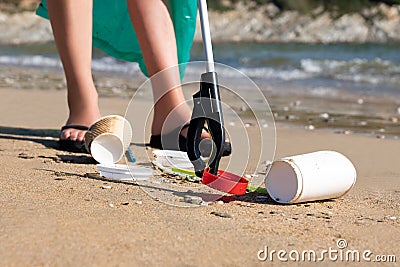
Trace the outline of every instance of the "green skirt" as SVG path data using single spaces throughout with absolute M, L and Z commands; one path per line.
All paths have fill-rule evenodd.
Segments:
M 117 59 L 134 62 L 138 62 L 143 73 L 148 77 L 148 74 L 136 35 L 131 22 L 126 2 L 126 0 L 93 0 L 93 45 L 98 48 Z M 190 60 L 190 51 L 193 41 L 196 26 L 197 4 L 197 0 L 169 0 L 169 8 L 174 27 L 176 38 L 178 61 L 181 65 L 181 79 L 183 76 L 186 63 Z M 42 0 L 36 12 L 38 15 L 48 19 L 49 17 L 46 2 L 46 0 Z

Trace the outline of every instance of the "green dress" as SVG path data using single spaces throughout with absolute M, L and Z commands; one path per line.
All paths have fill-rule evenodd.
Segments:
M 98 48 L 117 59 L 134 62 L 138 62 L 143 73 L 148 77 L 148 74 L 136 35 L 131 22 L 127 6 L 126 0 L 93 0 L 93 45 Z M 181 70 L 181 79 L 184 74 L 184 68 L 190 57 L 190 51 L 194 36 L 196 26 L 197 4 L 197 0 L 169 0 L 169 7 L 176 37 L 178 60 L 179 63 L 183 63 Z M 36 12 L 38 15 L 48 19 L 49 17 L 46 2 L 46 0 L 42 0 Z

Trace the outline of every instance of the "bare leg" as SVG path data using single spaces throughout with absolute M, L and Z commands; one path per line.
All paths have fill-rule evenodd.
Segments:
M 191 111 L 186 102 L 180 84 L 179 72 L 177 67 L 177 49 L 173 25 L 167 8 L 165 4 L 162 0 L 127 0 L 129 10 L 131 17 L 132 23 L 135 29 L 142 51 L 149 75 L 152 76 L 160 71 L 170 68 L 163 76 L 157 75 L 156 81 L 152 81 L 153 93 L 155 103 L 154 108 L 154 117 L 152 127 L 152 135 L 166 133 L 190 120 Z M 181 132 L 184 137 L 187 133 L 187 128 Z M 163 124 L 167 118 L 169 123 Z
M 92 1 L 48 0 L 47 2 L 51 23 L 56 44 L 64 69 L 67 81 L 68 95 L 69 116 L 67 122 L 68 125 L 76 124 L 89 126 L 100 117 L 98 105 L 98 96 L 93 82 L 91 70 L 92 44 Z M 83 140 L 85 131 L 81 131 L 72 129 L 62 131 L 61 139 Z

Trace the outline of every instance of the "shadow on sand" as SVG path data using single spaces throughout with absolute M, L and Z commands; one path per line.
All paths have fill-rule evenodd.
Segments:
M 0 126 L 0 139 L 2 139 L 28 141 L 34 142 L 42 145 L 50 149 L 60 150 L 59 148 L 58 141 L 54 139 L 59 137 L 60 131 L 53 129 L 34 129 L 15 127 L 10 127 Z M 67 155 L 57 155 L 58 158 L 54 157 L 38 156 L 44 158 L 48 158 L 56 161 L 58 160 L 66 163 L 81 164 L 95 164 L 96 162 L 90 155 L 86 154 L 71 154 Z
M 56 140 L 53 140 L 48 137 L 57 138 L 61 132 L 59 130 L 49 129 L 34 129 L 14 127 L 10 127 L 0 126 L 0 138 L 5 139 L 17 140 L 30 141 L 38 143 L 43 145 L 49 148 L 58 149 L 58 144 Z

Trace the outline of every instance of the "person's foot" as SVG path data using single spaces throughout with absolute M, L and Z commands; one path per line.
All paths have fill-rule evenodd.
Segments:
M 177 88 L 169 91 L 156 101 L 154 108 L 154 114 L 151 133 L 152 133 L 149 145 L 154 148 L 179 150 L 186 151 L 186 146 L 188 130 L 187 124 L 190 122 L 192 111 L 186 102 L 181 90 Z M 211 139 L 210 135 L 206 130 L 202 130 L 201 139 Z M 230 143 L 227 151 L 230 155 Z M 228 141 L 224 143 L 229 143 Z
M 90 127 L 94 122 L 100 118 L 100 113 L 98 107 L 94 108 L 85 109 L 83 108 L 75 112 L 71 112 L 69 117 L 65 125 L 78 125 Z M 60 139 L 63 140 L 80 141 L 84 141 L 84 137 L 86 133 L 86 130 L 82 130 L 73 128 L 69 128 L 62 131 L 60 135 Z
M 174 109 L 169 108 L 169 112 L 164 106 L 157 106 L 158 102 L 155 107 L 155 110 L 152 127 L 152 135 L 164 135 L 168 134 L 172 132 L 178 128 L 183 127 L 180 132 L 181 136 L 186 138 L 188 131 L 188 127 L 184 127 L 182 126 L 189 124 L 191 117 L 191 110 L 187 104 L 183 103 L 178 106 L 173 108 Z M 207 131 L 203 131 L 201 138 L 203 139 L 208 138 L 212 138 Z
M 149 146 L 153 148 L 160 149 L 178 150 L 186 152 L 187 150 L 187 138 L 189 126 L 191 110 L 185 103 L 179 107 L 174 109 L 167 115 L 155 112 L 152 128 L 152 137 L 151 135 Z M 223 156 L 227 156 L 231 154 L 231 144 L 227 138 L 222 146 Z M 210 155 L 211 151 L 211 142 L 204 142 L 202 146 L 203 151 L 201 155 Z M 210 133 L 204 128 L 201 135 L 201 140 L 212 139 Z

